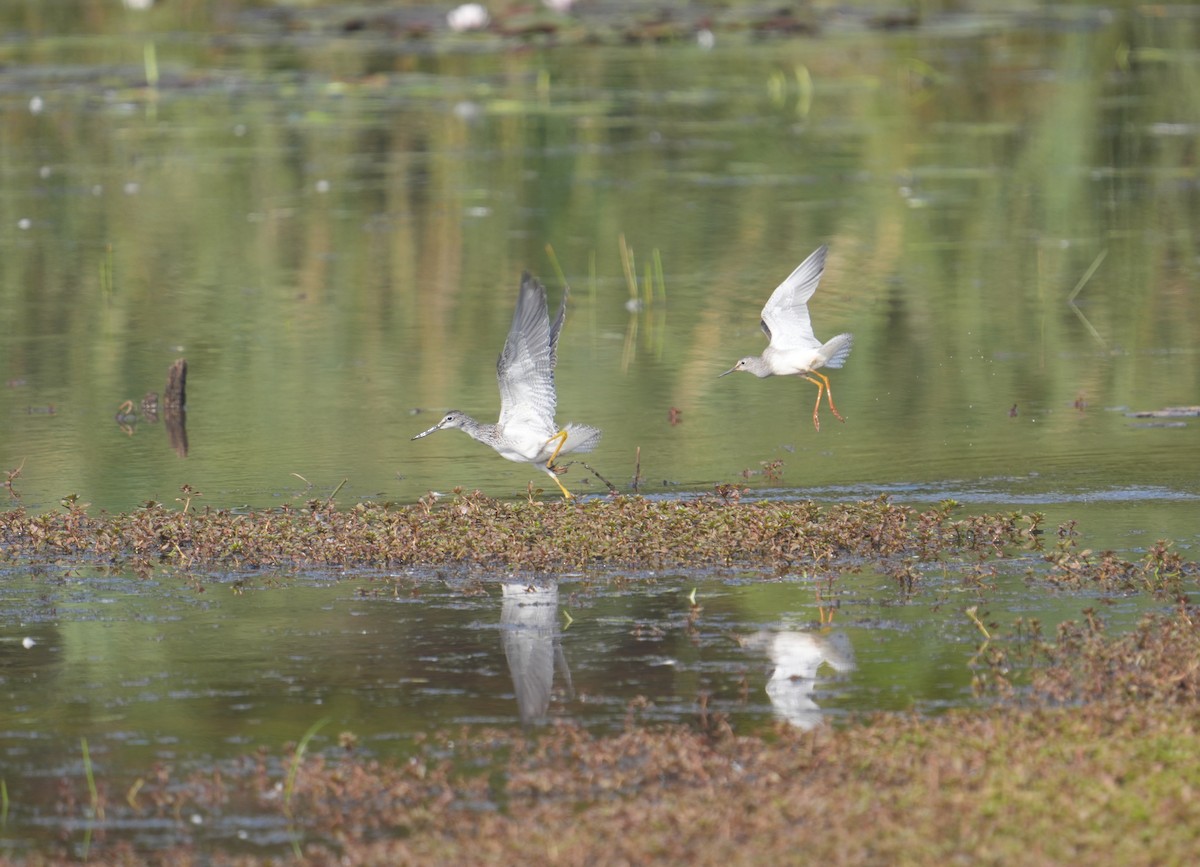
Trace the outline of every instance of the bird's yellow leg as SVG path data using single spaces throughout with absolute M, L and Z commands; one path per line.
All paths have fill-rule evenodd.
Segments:
M 827 609 L 819 587 L 816 590 L 816 599 L 819 615 L 820 624 L 823 626 L 828 626 L 832 625 L 835 609 L 831 604 Z
M 841 415 L 836 408 L 833 402 L 832 397 L 831 387 L 827 376 L 815 371 L 811 371 L 810 374 L 803 377 L 818 385 L 818 403 L 819 405 L 822 385 L 831 411 L 838 420 L 844 423 L 845 419 Z M 820 382 L 811 377 L 819 377 Z
M 803 378 L 817 386 L 818 390 L 816 401 L 814 408 L 813 417 L 814 427 L 818 433 L 820 429 L 819 414 L 819 409 L 821 401 L 822 392 L 825 387 L 819 380 L 813 378 L 809 375 L 804 375 Z
M 557 478 L 558 469 L 554 466 L 554 462 L 564 445 L 568 437 L 568 433 L 564 428 L 547 440 L 546 445 L 558 439 L 558 442 L 553 453 L 545 465 L 545 470 L 557 484 L 566 499 L 571 499 L 573 495 L 569 492 Z
M 828 379 L 824 374 L 816 373 L 824 382 L 827 401 L 831 411 L 839 421 L 844 422 L 845 420 L 838 411 L 834 405 L 832 398 L 831 386 Z
M 546 463 L 548 470 L 552 470 L 554 462 L 565 443 L 568 437 L 568 432 L 564 429 L 548 439 L 546 445 L 557 439 L 559 444 L 555 447 L 553 454 Z
M 572 499 L 573 496 L 558 479 L 555 471 L 547 465 L 546 471 L 559 487 L 563 494 L 565 499 Z

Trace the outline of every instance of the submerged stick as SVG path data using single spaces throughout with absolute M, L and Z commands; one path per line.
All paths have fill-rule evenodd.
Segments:
M 606 485 L 610 493 L 615 494 L 619 493 L 619 489 L 597 471 L 585 462 L 580 461 L 581 465 L 590 472 L 598 479 Z
M 187 457 L 189 447 L 185 417 L 187 366 L 186 358 L 179 358 L 170 366 L 167 383 L 162 402 L 163 416 L 170 445 L 180 458 Z
M 327 505 L 332 505 L 337 495 L 348 481 L 348 477 L 339 484 L 329 496 L 326 501 Z

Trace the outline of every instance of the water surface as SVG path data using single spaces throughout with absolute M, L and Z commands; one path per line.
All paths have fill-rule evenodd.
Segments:
M 640 489 L 650 493 L 707 490 L 779 462 L 785 493 L 923 489 L 933 498 L 986 487 L 994 504 L 1122 499 L 1152 525 L 1189 535 L 1179 519 L 1200 489 L 1196 419 L 1132 419 L 1130 412 L 1198 403 L 1196 186 L 1185 135 L 1200 116 L 1190 37 L 1195 20 L 1135 10 L 1003 22 L 959 15 L 910 33 L 880 34 L 831 25 L 822 37 L 753 41 L 729 32 L 709 51 L 686 39 L 658 46 L 516 46 L 484 37 L 432 55 L 403 40 L 308 40 L 236 6 L 210 33 L 202 19 L 127 14 L 101 19 L 94 36 L 4 43 L 0 59 L 20 71 L 0 93 L 4 145 L 0 159 L 0 289 L 8 324 L 0 335 L 0 469 L 21 471 L 15 489 L 30 509 L 52 508 L 68 493 L 112 511 L 175 498 L 187 483 L 214 506 L 261 506 L 326 494 L 403 502 L 460 486 L 507 498 L 548 482 L 453 432 L 409 442 L 448 407 L 490 418 L 499 410 L 494 374 L 523 268 L 542 275 L 555 302 L 562 287 L 545 249 L 551 244 L 573 290 L 558 372 L 560 418 L 598 425 L 606 436 L 588 464 L 629 491 L 640 447 Z M 811 427 L 812 386 L 803 381 L 715 375 L 763 345 L 757 313 L 773 287 L 822 242 L 832 251 L 811 312 L 819 337 L 852 330 L 856 348 L 832 380 L 846 423 Z M 187 458 L 177 456 L 160 421 L 113 421 L 120 403 L 163 388 L 169 363 L 188 358 Z M 657 252 L 666 287 L 633 313 L 618 247 L 624 236 L 640 283 Z M 604 487 L 579 465 L 564 480 L 583 493 Z M 157 87 L 145 87 L 147 46 L 155 46 Z M 748 485 L 780 488 L 773 479 L 749 474 Z
M 671 498 L 740 482 L 755 496 L 840 502 L 886 494 L 914 506 L 955 498 L 971 510 L 1044 511 L 1048 527 L 1078 519 L 1084 544 L 1134 557 L 1164 536 L 1194 557 L 1200 461 L 1197 418 L 1135 418 L 1135 411 L 1200 404 L 1194 139 L 1200 115 L 1196 19 L 1169 7 L 1052 10 L 1023 17 L 944 15 L 911 32 L 880 33 L 837 18 L 817 37 L 763 39 L 719 28 L 711 50 L 686 34 L 664 44 L 565 46 L 470 35 L 441 43 L 335 29 L 336 12 L 161 4 L 149 15 L 61 3 L 0 11 L 0 468 L 12 482 L 10 504 L 45 511 L 70 494 L 110 512 L 198 492 L 193 507 L 256 508 L 329 496 L 402 502 L 460 487 L 512 498 L 547 480 L 453 432 L 409 442 L 449 407 L 487 418 L 499 411 L 494 370 L 524 268 L 563 291 L 546 246 L 551 244 L 572 292 L 558 363 L 559 417 L 603 427 L 606 437 L 587 463 L 622 489 Z M 878 710 L 935 711 L 974 704 L 972 663 L 983 639 L 966 608 L 1001 628 L 1020 615 L 1051 624 L 1097 605 L 1119 630 L 1149 603 L 1042 592 L 1014 562 L 985 591 L 934 567 L 913 599 L 874 571 L 841 574 L 819 600 L 820 578 L 719 575 L 552 576 L 530 592 L 506 575 L 156 575 L 148 582 L 72 564 L 0 574 L 0 749 L 13 808 L 8 837 L 18 849 L 61 828 L 51 813 L 59 777 L 81 778 L 80 738 L 114 793 L 156 760 L 194 769 L 293 741 L 324 719 L 313 749 L 333 750 L 339 731 L 354 732 L 366 752 L 402 758 L 422 731 L 449 725 L 535 726 L 559 719 L 611 732 L 632 712 L 647 720 L 693 720 L 701 703 L 747 732 Z M 763 346 L 757 314 L 773 287 L 819 244 L 831 245 L 827 271 L 810 307 L 818 337 L 853 331 L 855 351 L 831 377 L 845 422 L 810 423 L 814 388 L 803 381 L 716 375 Z M 186 457 L 139 404 L 180 356 L 189 360 Z M 564 479 L 574 491 L 603 494 L 604 486 L 578 463 Z M 630 303 L 620 239 L 633 251 L 641 306 Z M 647 267 L 658 255 L 665 289 L 646 294 Z M 282 848 L 288 838 L 274 827 L 250 834 Z

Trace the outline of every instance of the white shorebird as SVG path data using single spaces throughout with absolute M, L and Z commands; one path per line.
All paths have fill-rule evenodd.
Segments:
M 813 414 L 814 427 L 819 431 L 820 425 L 818 412 L 823 391 L 827 397 L 830 409 L 839 421 L 844 421 L 833 402 L 828 378 L 817 370 L 822 367 L 841 368 L 852 348 L 852 335 L 848 333 L 839 334 L 823 344 L 814 335 L 807 303 L 817 287 L 824 268 L 827 246 L 822 245 L 794 270 L 772 293 L 761 313 L 761 327 L 770 343 L 760 356 L 748 356 L 741 359 L 720 377 L 736 371 L 747 371 L 760 378 L 776 375 L 798 375 L 818 386 L 818 392 Z
M 549 320 L 546 291 L 542 284 L 526 272 L 522 276 L 518 300 L 509 333 L 497 363 L 497 377 L 501 400 L 499 420 L 496 424 L 482 423 L 457 410 L 450 411 L 435 426 L 411 438 L 415 441 L 441 429 L 459 428 L 474 439 L 491 447 L 507 460 L 529 463 L 550 475 L 567 499 L 572 496 L 557 478 L 559 470 L 553 463 L 560 453 L 591 451 L 600 439 L 601 430 L 587 425 L 568 424 L 560 429 L 555 422 L 556 394 L 554 379 L 558 340 L 565 318 L 568 291 L 565 287 L 560 308 L 553 325 Z

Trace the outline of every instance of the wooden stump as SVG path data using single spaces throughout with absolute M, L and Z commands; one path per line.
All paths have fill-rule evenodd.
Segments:
M 169 370 L 168 379 L 162 402 L 163 416 L 171 447 L 181 457 L 186 457 L 188 453 L 188 441 L 186 429 L 186 387 L 187 365 L 186 359 L 180 358 L 173 363 Z

